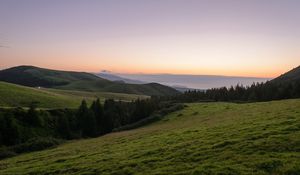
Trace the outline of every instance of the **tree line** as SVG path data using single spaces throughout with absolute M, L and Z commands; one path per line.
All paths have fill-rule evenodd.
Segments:
M 78 109 L 63 109 L 43 110 L 37 109 L 37 103 L 32 103 L 28 110 L 22 108 L 8 109 L 0 109 L 0 158 L 5 156 L 1 156 L 3 146 L 18 153 L 27 151 L 44 149 L 44 146 L 48 147 L 58 143 L 57 139 L 73 139 L 91 137 L 95 137 L 109 133 L 118 128 L 133 124 L 150 117 L 155 114 L 159 114 L 164 115 L 177 109 L 178 108 L 169 108 L 175 105 L 173 102 L 163 101 L 159 98 L 152 97 L 148 99 L 139 99 L 131 102 L 117 101 L 110 99 L 105 100 L 102 104 L 99 99 L 93 101 L 89 106 L 84 99 Z
M 232 86 L 228 88 L 226 87 L 207 89 L 209 90 L 193 90 L 187 91 L 182 94 L 175 96 L 171 97 L 167 97 L 167 98 L 178 101 L 183 102 L 209 101 L 219 101 L 242 102 L 255 102 L 276 100 L 296 98 L 300 98 L 300 82 L 293 81 L 289 82 L 281 83 L 274 82 L 258 83 L 254 83 L 250 86 L 237 85 L 234 87 Z
M 81 105 L 77 111 L 76 116 L 78 123 L 76 130 L 79 131 L 80 136 L 85 137 L 92 137 L 102 135 L 111 132 L 113 129 L 133 123 L 145 118 L 149 117 L 152 113 L 162 107 L 159 103 L 157 99 L 152 98 L 148 99 L 141 100 L 139 99 L 132 102 L 115 101 L 111 99 L 105 100 L 103 106 L 100 102 L 99 99 L 93 102 L 89 108 L 86 101 L 82 101 Z

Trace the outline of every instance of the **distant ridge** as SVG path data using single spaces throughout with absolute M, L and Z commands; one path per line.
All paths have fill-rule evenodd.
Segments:
M 122 77 L 122 74 L 121 76 L 114 74 L 113 74 L 109 72 L 103 72 L 94 74 L 104 79 L 106 79 L 112 81 L 123 83 L 134 84 L 145 84 L 150 83 L 152 82 L 146 81 L 144 81 L 132 79 Z M 185 86 L 180 85 L 182 86 L 167 84 L 163 84 L 165 85 L 173 88 L 180 92 L 184 92 L 190 90 L 195 90 L 197 89 L 191 88 L 189 88 Z
M 148 82 L 145 82 L 137 80 L 124 78 L 110 73 L 106 73 L 100 72 L 102 73 L 96 73 L 95 75 L 104 79 L 112 81 L 121 82 L 131 84 L 145 84 Z
M 205 89 L 216 88 L 225 86 L 227 87 L 234 86 L 238 84 L 242 84 L 246 86 L 258 82 L 265 82 L 271 79 L 269 78 L 247 77 L 232 76 L 210 75 L 196 75 L 176 74 L 116 74 L 122 78 L 126 78 L 136 80 L 142 80 L 145 82 L 155 82 L 173 87 L 185 87 L 188 89 Z M 179 91 L 181 89 L 175 88 Z
M 17 66 L 19 67 L 14 67 L 0 71 L 0 81 L 2 81 L 22 85 L 32 87 L 43 87 L 61 89 L 70 90 L 74 90 L 100 92 L 112 92 L 133 94 L 152 95 L 164 96 L 165 95 L 172 95 L 180 93 L 173 88 L 156 83 L 142 84 L 129 84 L 118 82 L 113 82 L 99 77 L 90 73 L 82 72 L 66 71 L 46 69 L 33 66 Z

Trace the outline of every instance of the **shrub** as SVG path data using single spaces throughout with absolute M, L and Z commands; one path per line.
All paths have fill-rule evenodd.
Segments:
M 158 112 L 163 115 L 166 115 L 170 113 L 174 112 L 178 110 L 180 110 L 184 108 L 184 105 L 182 104 L 174 104 L 170 106 L 162 109 L 159 111 Z
M 2 159 L 14 156 L 17 154 L 8 148 L 6 147 L 0 147 L 0 159 Z
M 115 132 L 127 130 L 133 129 L 144 126 L 153 122 L 157 121 L 163 117 L 159 114 L 154 114 L 149 117 L 143 119 L 139 121 L 132 124 L 130 124 L 117 128 L 113 130 Z
M 152 123 L 161 119 L 166 115 L 172 112 L 174 112 L 178 110 L 180 110 L 184 108 L 184 105 L 180 104 L 173 104 L 172 106 L 168 106 L 168 107 L 154 113 L 150 116 L 146 118 L 140 120 L 134 123 L 130 124 L 117 128 L 116 128 L 112 131 L 121 131 L 125 130 L 134 129 Z
M 19 153 L 28 152 L 41 150 L 52 147 L 56 146 L 61 143 L 61 140 L 56 139 L 54 138 L 48 137 L 42 138 L 44 137 L 39 137 L 37 138 L 33 138 L 24 143 L 14 146 L 13 149 L 16 153 Z

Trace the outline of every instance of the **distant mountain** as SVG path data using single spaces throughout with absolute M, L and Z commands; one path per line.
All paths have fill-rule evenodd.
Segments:
M 201 90 L 201 89 L 187 88 L 189 87 L 182 86 L 178 86 L 174 85 L 176 86 L 170 86 L 180 92 L 185 92 L 191 90 Z
M 132 79 L 134 80 L 148 82 L 155 82 L 172 87 L 184 87 L 188 89 L 205 89 L 221 87 L 225 86 L 228 87 L 238 85 L 236 84 L 250 85 L 254 82 L 265 82 L 271 79 L 267 78 L 247 77 L 226 76 L 208 75 L 191 75 L 169 74 L 115 74 L 118 76 L 124 78 Z M 175 88 L 179 90 L 183 88 Z
M 191 75 L 169 74 L 122 74 L 114 73 L 107 71 L 105 71 L 94 75 L 96 75 L 107 80 L 123 83 L 136 84 L 144 84 L 154 82 L 162 84 L 173 88 L 180 92 L 184 92 L 190 90 L 202 90 L 212 88 L 222 87 L 224 86 L 228 87 L 238 85 L 236 84 L 250 85 L 257 82 L 265 82 L 271 79 L 267 78 L 247 77 L 224 76 L 210 75 Z
M 129 84 L 117 82 L 110 81 L 89 73 L 84 72 L 64 71 L 46 69 L 32 66 L 19 66 L 0 71 L 0 81 L 3 81 L 16 84 L 32 87 L 43 87 L 61 89 L 71 90 L 90 91 L 112 92 L 133 94 L 154 95 L 172 95 L 180 93 L 173 88 L 162 85 L 156 83 L 140 84 Z
M 142 81 L 138 80 L 130 79 L 119 76 L 106 71 L 104 72 L 100 72 L 102 73 L 94 74 L 104 79 L 106 79 L 112 81 L 123 83 L 134 84 L 143 84 L 152 83 L 150 82 Z M 175 85 L 171 86 L 172 85 L 166 85 L 169 86 L 175 89 L 180 92 L 184 92 L 190 90 L 194 90 L 196 89 L 186 87 L 184 86 L 179 86 Z
M 137 80 L 130 79 L 121 77 L 107 72 L 103 72 L 99 73 L 95 74 L 95 75 L 107 80 L 113 81 L 126 83 L 131 84 L 145 84 L 150 82 L 145 82 Z

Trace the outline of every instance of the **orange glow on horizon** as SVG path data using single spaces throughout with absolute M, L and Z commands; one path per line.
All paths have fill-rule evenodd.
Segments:
M 243 2 L 218 0 L 218 2 L 193 0 L 189 2 L 179 1 L 127 1 L 111 2 L 97 1 L 76 3 L 56 1 L 50 3 L 40 2 L 7 2 L 0 6 L 2 24 L 0 36 L 0 69 L 22 65 L 31 65 L 45 68 L 61 70 L 91 72 L 98 72 L 106 70 L 116 73 L 139 74 L 176 74 L 199 75 L 215 75 L 272 78 L 276 77 L 300 65 L 300 20 L 299 1 L 283 1 L 271 3 L 256 1 Z
M 160 68 L 152 69 L 148 67 L 142 68 L 144 67 L 133 66 L 125 67 L 119 66 L 121 67 L 113 66 L 99 66 L 95 64 L 86 65 L 74 64 L 68 66 L 64 65 L 53 65 L 49 66 L 48 64 L 37 64 L 32 66 L 57 70 L 70 71 L 86 72 L 97 73 L 105 70 L 109 71 L 113 73 L 136 74 L 170 74 L 193 75 L 212 75 L 229 76 L 246 77 L 269 78 L 274 78 L 292 69 L 294 67 L 290 67 L 282 68 L 275 70 L 255 70 L 251 71 L 232 69 L 202 69 L 200 68 L 196 70 L 192 69 L 184 69 L 168 68 L 170 69 Z M 19 66 L 17 65 L 13 65 L 10 67 Z

